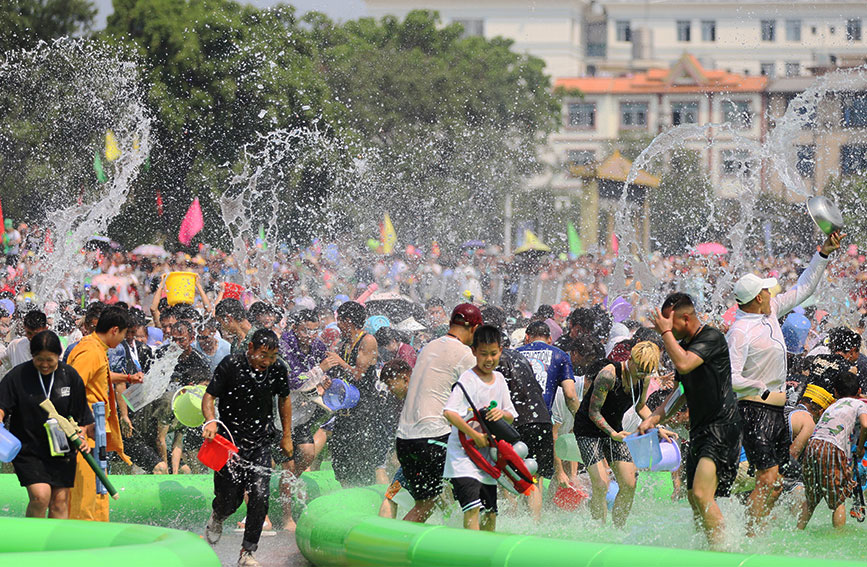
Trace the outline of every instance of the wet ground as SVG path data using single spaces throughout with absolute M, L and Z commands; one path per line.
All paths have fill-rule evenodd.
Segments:
M 259 548 L 254 557 L 261 562 L 264 567 L 307 567 L 312 565 L 303 556 L 296 545 L 294 532 L 279 531 L 273 536 L 264 536 L 260 539 Z M 224 567 L 234 567 L 237 563 L 243 534 L 235 532 L 227 525 L 224 533 L 215 550 Z

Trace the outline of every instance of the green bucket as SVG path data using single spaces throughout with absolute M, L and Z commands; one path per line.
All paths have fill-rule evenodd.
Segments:
M 174 395 L 172 401 L 172 410 L 177 420 L 182 424 L 188 427 L 200 427 L 204 422 L 204 417 L 202 409 L 202 400 L 206 390 L 206 386 L 202 385 L 196 385 L 194 386 L 184 386 L 177 390 Z

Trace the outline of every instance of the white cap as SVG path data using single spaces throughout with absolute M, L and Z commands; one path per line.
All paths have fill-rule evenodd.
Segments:
M 743 305 L 748 303 L 754 299 L 764 289 L 769 289 L 775 287 L 778 283 L 776 278 L 761 278 L 753 274 L 747 274 L 739 279 L 735 284 L 733 292 L 736 300 L 738 304 Z

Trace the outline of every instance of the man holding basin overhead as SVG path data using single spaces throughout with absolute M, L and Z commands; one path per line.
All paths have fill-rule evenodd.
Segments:
M 734 321 L 726 336 L 732 364 L 732 386 L 738 398 L 738 409 L 743 422 L 743 443 L 747 458 L 756 469 L 756 487 L 749 499 L 747 513 L 747 535 L 755 535 L 781 493 L 782 488 L 779 467 L 788 462 L 790 439 L 783 410 L 786 400 L 785 385 L 787 374 L 786 346 L 779 320 L 812 295 L 822 277 L 832 252 L 838 249 L 843 235 L 834 230 L 827 238 L 800 276 L 796 285 L 784 293 L 772 297 L 769 290 L 777 286 L 776 278 L 761 278 L 753 274 L 745 274 L 735 284 L 733 293 L 738 305 Z
M 724 539 L 724 520 L 715 496 L 728 496 L 736 475 L 740 446 L 740 419 L 731 382 L 731 363 L 725 337 L 718 329 L 700 323 L 691 297 L 683 293 L 673 293 L 666 298 L 660 310 L 656 310 L 652 316 L 655 329 L 659 332 L 676 371 L 675 378 L 683 387 L 674 389 L 657 409 L 639 425 L 638 431 L 643 434 L 675 415 L 685 401 L 689 409 L 690 429 L 690 445 L 686 461 L 687 494 L 698 528 L 703 529 L 711 549 L 721 549 Z M 668 436 L 660 429 L 660 436 Z

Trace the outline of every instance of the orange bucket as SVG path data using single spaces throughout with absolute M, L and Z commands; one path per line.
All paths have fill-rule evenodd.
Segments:
M 224 282 L 224 286 L 223 299 L 241 299 L 241 295 L 244 291 L 244 286 L 234 283 Z

